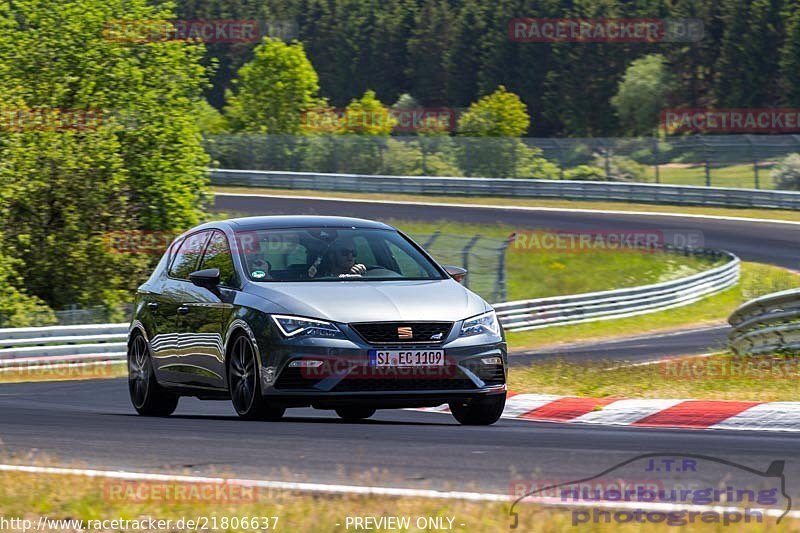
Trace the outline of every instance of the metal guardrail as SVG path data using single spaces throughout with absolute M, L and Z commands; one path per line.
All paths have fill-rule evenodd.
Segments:
M 733 329 L 729 335 L 729 346 L 736 355 L 762 353 L 781 350 L 800 350 L 800 289 L 792 289 L 763 296 L 747 302 L 738 308 L 728 319 Z
M 510 331 L 517 331 L 633 316 L 690 304 L 706 296 L 725 290 L 738 282 L 740 261 L 734 254 L 711 250 L 693 250 L 684 252 L 726 259 L 725 264 L 681 279 L 643 286 L 584 294 L 499 303 L 494 305 L 503 327 Z M 53 326 L 37 328 L 14 328 L 0 329 L 0 369 L 18 366 L 42 364 L 35 359 L 44 357 L 60 363 L 70 363 L 92 361 L 117 361 L 126 359 L 127 323 L 75 326 Z
M 589 293 L 572 296 L 555 297 L 500 303 L 494 305 L 501 323 L 507 331 L 522 331 L 553 326 L 628 317 L 659 311 L 690 304 L 702 298 L 725 290 L 738 282 L 740 273 L 740 259 L 731 253 L 709 250 L 697 250 L 689 253 L 726 257 L 727 261 L 723 265 L 683 278 L 660 283 L 616 290 Z
M 69 362 L 73 360 L 117 360 L 126 358 L 128 323 L 121 324 L 104 324 L 15 328 L 0 329 L 0 368 L 16 366 L 33 358 L 44 357 L 55 358 L 62 362 Z
M 583 200 L 618 201 L 661 204 L 800 209 L 800 192 L 752 189 L 722 188 L 639 183 L 493 178 L 396 176 L 245 170 L 216 169 L 211 171 L 211 183 L 220 186 L 239 186 L 290 189 L 305 189 L 319 191 L 456 196 L 486 196 Z

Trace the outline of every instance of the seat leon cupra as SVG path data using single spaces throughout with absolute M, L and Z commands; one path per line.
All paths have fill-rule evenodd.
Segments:
M 167 416 L 174 411 L 181 396 L 231 400 L 236 413 L 246 419 L 278 420 L 291 406 L 333 410 L 345 420 L 366 419 L 380 409 L 447 406 L 461 424 L 483 425 L 495 423 L 503 412 L 506 396 L 507 354 L 504 334 L 492 307 L 460 283 L 467 271 L 456 267 L 442 267 L 406 235 L 383 223 L 353 218 L 309 216 L 264 216 L 212 222 L 194 228 L 174 240 L 147 281 L 138 288 L 128 340 L 129 393 L 135 409 L 142 415 Z

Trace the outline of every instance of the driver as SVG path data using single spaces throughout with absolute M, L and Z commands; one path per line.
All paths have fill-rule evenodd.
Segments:
M 322 271 L 325 276 L 340 276 L 353 274 L 358 275 L 362 275 L 366 273 L 367 269 L 365 265 L 360 263 L 356 263 L 356 251 L 354 243 L 351 239 L 343 239 L 336 242 L 334 246 L 328 252 Z

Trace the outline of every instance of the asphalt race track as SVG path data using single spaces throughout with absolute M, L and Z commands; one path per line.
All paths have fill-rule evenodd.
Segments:
M 725 348 L 729 326 L 723 325 L 696 329 L 614 339 L 598 342 L 590 342 L 571 344 L 543 349 L 512 353 L 509 362 L 511 366 L 521 366 L 558 358 L 567 358 L 575 362 L 598 361 L 611 361 L 645 363 L 672 356 L 691 355 L 721 351 Z
M 66 466 L 165 473 L 230 474 L 248 478 L 484 492 L 509 495 L 510 483 L 522 479 L 580 479 L 643 453 L 704 454 L 763 470 L 773 461 L 786 460 L 786 490 L 796 498 L 800 493 L 800 463 L 791 461 L 800 445 L 798 434 L 716 430 L 664 429 L 563 424 L 503 419 L 491 427 L 460 426 L 447 414 L 413 411 L 379 411 L 372 419 L 358 423 L 341 422 L 332 412 L 292 408 L 281 422 L 248 422 L 237 419 L 229 402 L 204 402 L 184 397 L 175 415 L 166 419 L 137 417 L 129 401 L 125 379 L 50 383 L 10 384 L 0 386 L 0 446 L 8 460 L 30 463 L 32 454 Z M 521 228 L 593 229 L 703 231 L 706 246 L 731 250 L 744 259 L 797 268 L 800 251 L 800 225 L 649 216 L 420 206 L 259 197 L 217 196 L 215 208 L 233 214 L 331 214 L 380 219 L 450 220 L 477 223 L 502 223 Z M 514 354 L 511 364 L 529 364 L 538 359 L 568 355 L 579 360 L 608 359 L 611 353 L 628 360 L 645 360 L 684 353 L 697 353 L 720 346 L 725 334 L 724 326 L 656 337 L 624 339 L 565 347 L 532 354 Z
M 248 478 L 456 490 L 508 494 L 512 479 L 579 479 L 644 452 L 707 454 L 764 470 L 772 460 L 787 460 L 786 480 L 790 493 L 797 494 L 800 487 L 800 465 L 788 462 L 796 453 L 799 439 L 788 434 L 702 430 L 673 430 L 602 427 L 503 420 L 490 427 L 459 426 L 449 415 L 414 411 L 379 411 L 372 420 L 346 424 L 330 412 L 292 408 L 281 422 L 250 422 L 238 420 L 228 402 L 203 402 L 185 397 L 171 418 L 147 418 L 136 416 L 128 399 L 125 379 L 95 381 L 3 385 L 0 391 L 0 423 L 4 452 L 19 452 L 29 461 L 29 450 L 57 458 L 61 464 L 163 473 L 232 474 Z
M 256 215 L 307 214 L 350 216 L 382 220 L 386 219 L 429 221 L 444 220 L 477 224 L 505 224 L 520 230 L 540 228 L 567 230 L 633 231 L 674 232 L 702 232 L 705 247 L 727 250 L 737 254 L 742 260 L 771 264 L 793 269 L 800 269 L 800 224 L 781 224 L 747 221 L 655 216 L 642 214 L 610 214 L 599 212 L 544 211 L 496 208 L 480 208 L 456 206 L 434 206 L 385 203 L 356 202 L 344 200 L 315 200 L 299 198 L 218 194 L 215 198 L 214 209 L 233 215 L 251 216 Z M 653 211 L 658 211 L 658 206 L 653 206 Z

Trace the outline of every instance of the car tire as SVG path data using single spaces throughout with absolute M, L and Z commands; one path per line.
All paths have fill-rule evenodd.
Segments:
M 164 390 L 157 382 L 148 345 L 142 333 L 136 333 L 129 343 L 127 356 L 128 366 L 128 378 L 130 399 L 136 411 L 142 416 L 165 417 L 171 415 L 177 407 L 179 400 L 179 395 Z
M 345 421 L 356 421 L 369 418 L 375 414 L 376 409 L 367 407 L 341 407 L 336 409 L 335 410 L 336 414 Z
M 491 395 L 484 398 L 472 400 L 471 402 L 453 402 L 449 403 L 450 410 L 454 418 L 462 425 L 490 425 L 496 422 L 501 416 L 505 407 L 506 395 L 504 392 L 503 394 Z
M 249 420 L 263 420 L 272 421 L 279 420 L 285 414 L 285 408 L 272 405 L 263 399 L 260 386 L 259 369 L 254 349 L 248 336 L 241 334 L 234 338 L 228 361 L 228 388 L 234 409 L 241 418 Z

